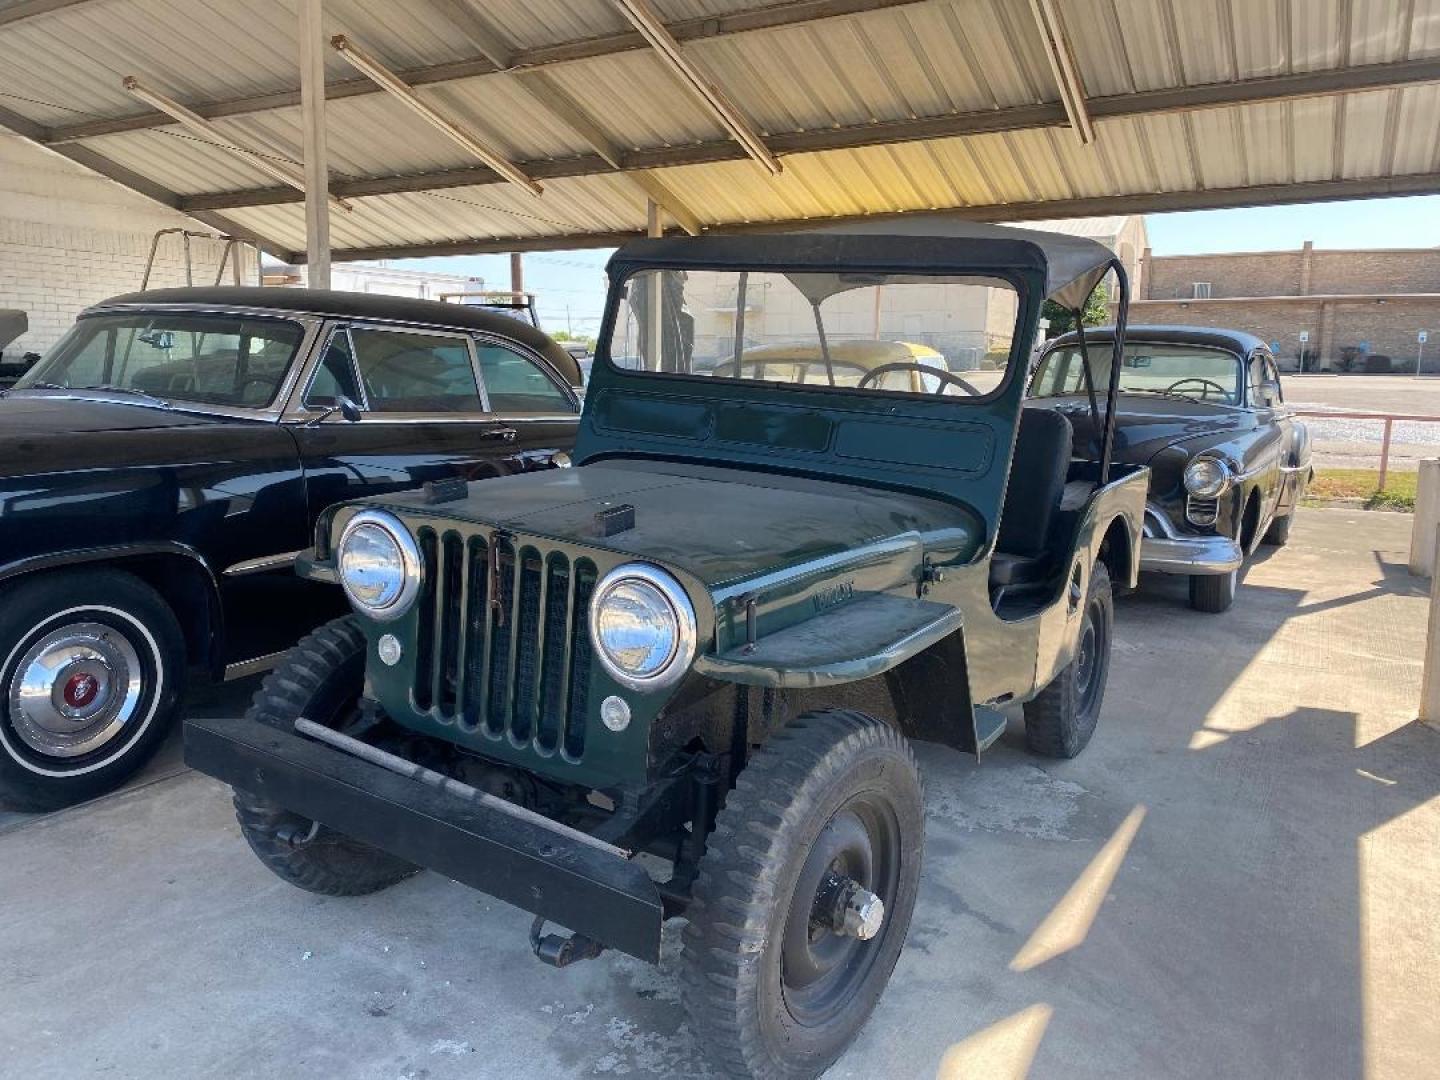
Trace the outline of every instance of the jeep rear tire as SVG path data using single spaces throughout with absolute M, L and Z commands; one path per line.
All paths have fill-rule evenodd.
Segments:
M 109 792 L 138 771 L 162 743 L 177 712 L 184 682 L 186 657 L 184 638 L 174 614 L 156 591 L 132 574 L 100 569 L 46 573 L 10 586 L 0 596 L 0 806 L 32 813 L 54 810 Z
M 1113 625 L 1113 594 L 1106 564 L 1097 561 L 1092 568 L 1085 600 L 1076 654 L 1068 665 L 1033 699 L 1024 705 L 1025 737 L 1028 750 L 1039 755 L 1057 758 L 1074 758 L 1085 748 L 1094 733 L 1102 706 L 1108 673 Z
M 256 795 L 235 788 L 234 803 L 237 819 L 248 845 L 265 866 L 283 880 L 305 890 L 325 895 L 358 896 L 381 890 L 416 872 L 415 866 L 288 811 Z M 303 716 L 322 725 L 340 728 L 353 718 L 358 706 L 364 675 L 366 639 L 353 618 L 345 617 L 324 625 L 301 640 L 264 681 L 246 717 L 290 731 L 296 718 Z
M 681 991 L 692 1023 L 716 1061 L 732 1076 L 791 1080 L 818 1076 L 842 1054 L 871 1014 L 892 973 L 908 932 L 918 889 L 924 828 L 921 781 L 911 748 L 899 733 L 873 717 L 853 711 L 820 711 L 795 719 L 752 756 L 719 813 L 696 879 L 684 937 Z

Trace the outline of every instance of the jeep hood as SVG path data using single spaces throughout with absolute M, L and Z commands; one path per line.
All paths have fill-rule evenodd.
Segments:
M 828 565 L 834 573 L 858 565 L 888 564 L 907 575 L 922 562 L 926 537 L 942 535 L 948 549 L 972 555 L 984 538 L 978 519 L 962 508 L 929 498 L 850 484 L 734 469 L 639 461 L 607 461 L 574 468 L 524 474 L 472 484 L 466 499 L 432 506 L 419 493 L 391 496 L 376 501 L 407 514 L 450 517 L 516 532 L 601 549 L 685 571 L 715 592 L 758 578 L 782 577 L 801 568 Z M 620 506 L 634 507 L 634 527 L 604 537 L 595 515 Z

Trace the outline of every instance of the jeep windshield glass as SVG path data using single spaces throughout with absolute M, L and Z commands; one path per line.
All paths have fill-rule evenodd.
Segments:
M 132 391 L 162 401 L 263 408 L 274 400 L 304 333 L 300 324 L 284 320 L 167 313 L 84 316 L 16 385 L 16 390 L 53 388 Z
M 1119 392 L 1181 397 L 1201 402 L 1234 405 L 1240 403 L 1242 368 L 1238 357 L 1222 350 L 1195 346 L 1130 342 L 1124 347 Z M 1083 367 L 1079 346 L 1057 348 L 1043 359 L 1031 384 L 1031 397 L 1046 398 L 1086 394 Z M 1094 383 L 1098 388 L 1109 384 L 1113 345 L 1109 340 L 1087 345 Z
M 1001 385 L 1009 362 L 1018 316 L 1018 295 L 1008 283 L 989 278 L 887 274 L 745 272 L 729 270 L 646 270 L 628 277 L 609 343 L 609 357 L 619 367 L 667 373 L 863 390 L 960 397 L 984 397 Z

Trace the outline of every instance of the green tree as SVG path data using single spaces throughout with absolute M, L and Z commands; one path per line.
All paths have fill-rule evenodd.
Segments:
M 1107 286 L 1101 282 L 1092 292 L 1082 313 L 1083 325 L 1087 327 L 1103 325 L 1110 321 L 1108 302 L 1109 298 Z M 1046 301 L 1042 310 L 1042 318 L 1050 321 L 1046 332 L 1047 340 L 1075 329 L 1073 312 L 1053 301 Z

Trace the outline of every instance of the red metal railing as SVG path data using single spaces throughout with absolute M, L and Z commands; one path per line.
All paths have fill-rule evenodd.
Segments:
M 1385 491 L 1389 467 L 1389 461 L 1392 442 L 1393 426 L 1395 422 L 1414 423 L 1440 423 L 1440 416 L 1361 412 L 1309 410 L 1291 410 L 1291 414 L 1298 417 L 1311 417 L 1336 421 L 1366 420 L 1383 422 L 1377 491 Z M 1440 456 L 1440 446 L 1436 453 Z

